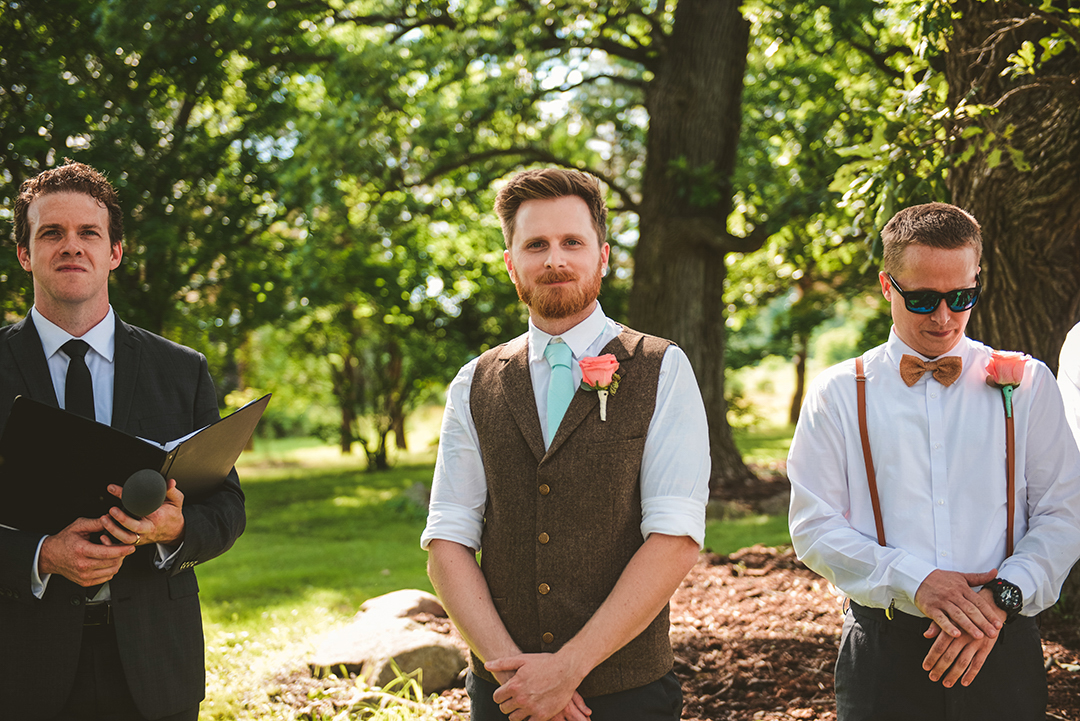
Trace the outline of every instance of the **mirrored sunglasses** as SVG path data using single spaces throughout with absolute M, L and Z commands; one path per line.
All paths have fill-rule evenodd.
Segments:
M 890 274 L 886 274 L 895 290 L 903 297 L 905 305 L 908 311 L 919 314 L 928 314 L 933 313 L 943 299 L 950 311 L 959 312 L 968 310 L 975 306 L 981 293 L 981 281 L 979 276 L 976 277 L 976 286 L 972 288 L 951 290 L 943 293 L 928 290 L 912 291 L 904 291 Z

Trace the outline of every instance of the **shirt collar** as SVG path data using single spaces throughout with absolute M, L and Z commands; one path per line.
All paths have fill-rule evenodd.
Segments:
M 607 325 L 607 319 L 598 300 L 594 311 L 584 320 L 572 328 L 558 336 L 553 336 L 541 330 L 535 326 L 530 318 L 528 326 L 529 362 L 539 362 L 544 359 L 544 352 L 548 344 L 553 337 L 559 337 L 570 346 L 574 358 L 580 359 L 584 356 L 590 346 L 604 331 Z
M 91 348 L 109 362 L 113 361 L 115 345 L 115 319 L 114 312 L 110 305 L 106 317 L 81 337 Z M 75 337 L 46 318 L 33 307 L 31 312 L 35 329 L 38 333 L 46 358 L 51 358 L 65 342 Z
M 913 349 L 900 339 L 894 327 L 890 331 L 889 339 L 886 345 L 886 351 L 892 366 L 898 369 L 903 355 L 911 355 L 924 361 L 930 361 L 928 357 Z M 955 356 L 961 358 L 965 368 L 969 367 L 969 360 L 972 350 L 972 341 L 964 334 L 950 351 L 938 357 Z

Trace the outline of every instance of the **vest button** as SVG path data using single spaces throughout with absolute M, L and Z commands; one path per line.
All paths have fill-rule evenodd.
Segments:
M 554 637 L 552 633 L 548 632 L 543 634 L 542 641 L 546 644 L 550 644 L 554 642 Z
M 538 588 L 538 590 L 541 595 L 545 595 L 549 593 L 550 589 L 549 585 L 545 583 L 541 583 Z
M 548 495 L 550 492 L 550 486 L 547 484 L 541 484 L 539 487 L 539 491 L 541 495 Z
M 538 539 L 540 544 L 547 544 L 550 539 L 549 535 L 546 533 L 539 533 Z

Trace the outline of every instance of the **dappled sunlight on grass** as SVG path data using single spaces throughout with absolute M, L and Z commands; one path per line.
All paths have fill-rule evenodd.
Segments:
M 762 424 L 747 428 L 733 431 L 734 439 L 737 447 L 742 455 L 745 462 L 766 465 L 774 464 L 786 461 L 787 456 L 795 426 L 786 425 L 780 426 L 771 426 Z
M 781 546 L 791 544 L 786 515 L 750 515 L 740 518 L 707 521 L 705 548 L 719 554 L 727 555 L 744 548 L 757 544 L 769 546 Z

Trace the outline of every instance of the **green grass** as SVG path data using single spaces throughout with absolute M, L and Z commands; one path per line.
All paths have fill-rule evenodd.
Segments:
M 728 555 L 740 549 L 757 544 L 769 546 L 781 546 L 791 544 L 786 515 L 780 515 L 751 515 L 736 519 L 711 520 L 706 523 L 706 549 L 719 554 Z
M 769 465 L 786 460 L 795 426 L 786 425 L 782 426 L 766 426 L 762 425 L 747 429 L 739 429 L 733 432 L 735 443 L 745 462 Z
M 242 480 L 247 498 L 248 526 L 231 551 L 200 569 L 200 581 L 208 619 L 249 621 L 267 611 L 315 602 L 348 613 L 367 598 L 404 587 L 430 588 L 425 572 L 426 554 L 419 546 L 419 536 L 424 524 L 425 510 L 404 495 L 412 484 L 430 482 L 431 466 L 409 466 L 382 473 L 366 473 L 353 469 L 327 471 L 303 470 L 245 473 Z

